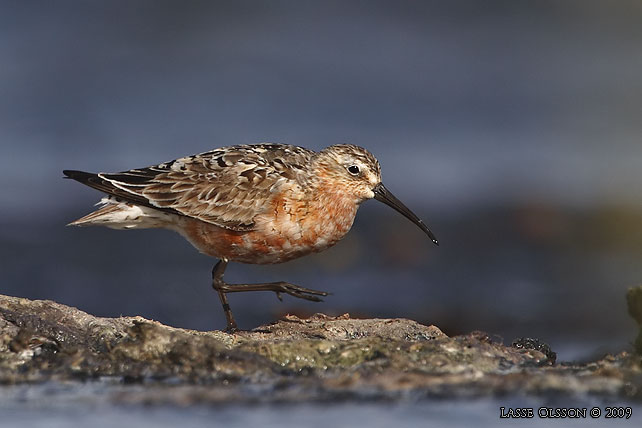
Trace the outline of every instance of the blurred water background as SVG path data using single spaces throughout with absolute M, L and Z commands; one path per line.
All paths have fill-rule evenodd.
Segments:
M 45 428 L 91 427 L 95 428 L 130 427 L 204 427 L 219 426 L 229 428 L 259 427 L 264 428 L 300 427 L 321 428 L 331 427 L 344 428 L 364 427 L 385 428 L 392 426 L 422 427 L 429 426 L 452 427 L 469 427 L 473 422 L 476 427 L 508 426 L 513 427 L 531 426 L 539 422 L 540 426 L 587 427 L 620 426 L 639 426 L 642 419 L 642 407 L 637 403 L 626 403 L 633 408 L 630 419 L 603 419 L 605 404 L 595 397 L 581 400 L 523 397 L 502 397 L 497 399 L 445 400 L 422 400 L 409 394 L 408 399 L 398 403 L 376 402 L 262 404 L 213 406 L 195 405 L 189 407 L 177 406 L 148 406 L 127 404 L 126 397 L 146 388 L 138 385 L 107 385 L 101 381 L 83 384 L 63 385 L 56 384 L 20 385 L 0 388 L 0 410 L 2 414 L 0 425 L 9 427 L 22 426 Z M 500 406 L 532 408 L 536 416 L 540 407 L 555 408 L 559 406 L 590 409 L 597 405 L 603 412 L 601 418 L 557 419 L 552 422 L 537 416 L 533 419 L 500 419 Z M 118 406 L 108 402 L 106 389 L 117 397 Z
M 101 194 L 62 178 L 61 170 L 115 171 L 145 166 L 226 145 L 269 141 L 300 145 L 317 150 L 331 144 L 349 142 L 369 148 L 381 161 L 385 185 L 426 221 L 441 241 L 437 248 L 411 223 L 379 202 L 365 202 L 348 237 L 327 252 L 277 266 L 230 265 L 225 278 L 232 283 L 283 280 L 334 293 L 319 305 L 286 297 L 282 304 L 270 292 L 233 295 L 230 302 L 242 328 L 252 328 L 286 313 L 310 314 L 316 312 L 373 317 L 405 317 L 437 325 L 450 335 L 482 329 L 507 341 L 526 335 L 548 342 L 564 361 L 628 348 L 635 332 L 625 308 L 624 290 L 642 281 L 642 3 L 638 1 L 398 1 L 228 1 L 134 1 L 126 2 L 76 1 L 39 2 L 1 1 L 0 26 L 0 293 L 61 302 L 101 316 L 140 315 L 175 326 L 199 329 L 223 328 L 224 315 L 208 281 L 213 263 L 173 232 L 67 228 L 63 225 L 89 212 Z

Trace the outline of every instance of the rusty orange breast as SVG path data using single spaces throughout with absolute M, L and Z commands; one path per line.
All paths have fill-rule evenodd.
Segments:
M 187 219 L 179 231 L 197 248 L 204 254 L 233 261 L 257 264 L 267 264 L 284 262 L 314 252 L 322 251 L 338 242 L 349 230 L 353 222 L 358 206 L 355 202 L 331 192 L 323 192 L 313 199 L 304 194 L 291 191 L 286 191 L 275 195 L 267 205 L 263 213 L 256 217 L 254 230 L 247 231 L 235 231 L 223 228 L 194 219 Z

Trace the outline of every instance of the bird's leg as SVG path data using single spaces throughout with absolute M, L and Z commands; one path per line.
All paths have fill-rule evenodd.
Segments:
M 306 300 L 319 302 L 323 300 L 319 296 L 326 296 L 330 293 L 306 288 L 293 284 L 281 281 L 277 282 L 248 284 L 229 284 L 223 281 L 223 274 L 228 261 L 221 260 L 215 266 L 212 271 L 213 287 L 218 293 L 227 319 L 226 331 L 234 331 L 238 328 L 233 317 L 227 300 L 226 293 L 260 291 L 270 291 L 275 292 L 278 298 L 282 301 L 281 292 L 289 295 Z
M 214 267 L 212 271 L 212 286 L 218 293 L 227 321 L 227 325 L 225 331 L 231 333 L 237 330 L 238 328 L 231 311 L 224 288 L 227 284 L 223 280 L 224 271 L 227 265 L 227 260 L 220 260 Z

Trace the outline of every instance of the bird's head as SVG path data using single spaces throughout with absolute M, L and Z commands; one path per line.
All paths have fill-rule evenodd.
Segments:
M 426 233 L 437 246 L 439 242 L 434 235 L 422 221 L 408 208 L 391 193 L 386 188 L 381 181 L 381 170 L 379 162 L 370 152 L 359 146 L 347 144 L 332 145 L 318 153 L 316 165 L 323 176 L 326 185 L 331 185 L 339 192 L 352 196 L 357 204 L 373 198 L 382 202 L 396 210 L 414 223 Z

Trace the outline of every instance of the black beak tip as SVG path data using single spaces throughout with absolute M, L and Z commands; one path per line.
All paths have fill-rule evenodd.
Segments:
M 435 245 L 439 246 L 439 243 L 437 239 L 421 219 L 420 219 L 400 201 L 389 192 L 382 183 L 377 184 L 373 190 L 375 199 L 391 207 L 403 215 L 414 223 L 428 235 L 428 236 Z
M 427 226 L 424 230 L 433 243 L 437 246 L 439 246 L 439 242 L 438 240 L 431 231 L 427 229 Z M 424 229 L 423 227 L 422 229 Z M 423 222 L 422 223 L 423 225 Z

